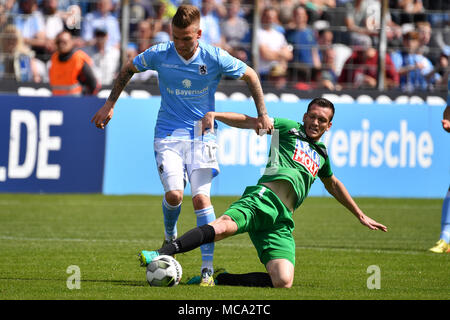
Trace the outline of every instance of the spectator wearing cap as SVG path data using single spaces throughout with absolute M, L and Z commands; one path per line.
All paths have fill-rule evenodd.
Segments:
M 118 70 L 120 62 L 120 50 L 115 47 L 111 47 L 107 50 L 106 45 L 108 36 L 106 28 L 96 28 L 94 31 L 94 44 L 91 45 L 84 48 L 83 49 L 93 61 L 92 67 L 94 74 L 99 81 L 101 85 L 108 85 L 112 84 Z
M 56 42 L 57 50 L 51 57 L 49 68 L 49 80 L 53 95 L 66 95 L 79 96 L 84 94 L 89 95 L 96 94 L 100 88 L 99 84 L 92 69 L 93 63 L 91 58 L 83 51 L 74 47 L 72 36 L 68 31 L 61 31 L 56 37 Z
M 430 74 L 434 68 L 430 60 L 420 53 L 420 46 L 419 35 L 417 31 L 410 31 L 403 36 L 403 46 L 401 50 L 396 51 L 391 54 L 393 61 L 400 76 L 400 86 L 403 91 L 412 92 L 416 90 L 427 90 L 431 84 L 438 80 L 439 76 L 438 74 Z
M 111 0 L 98 0 L 96 10 L 87 14 L 84 19 L 82 27 L 82 37 L 85 42 L 85 45 L 90 45 L 95 42 L 94 37 L 94 30 L 98 28 L 102 28 L 106 29 L 108 36 L 108 40 L 106 46 L 109 50 L 110 47 L 120 47 L 120 42 L 121 36 L 119 22 L 117 18 L 111 12 L 112 8 L 113 8 Z

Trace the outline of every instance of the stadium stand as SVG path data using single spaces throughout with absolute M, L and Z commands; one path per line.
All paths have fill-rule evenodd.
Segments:
M 255 23 L 254 9 L 261 13 L 270 6 L 277 12 L 277 19 L 271 26 L 283 34 L 295 53 L 292 59 L 287 61 L 286 70 L 274 67 L 269 78 L 273 80 L 263 83 L 267 91 L 293 93 L 301 97 L 303 93 L 313 90 L 343 94 L 345 90 L 355 88 L 354 83 L 338 83 L 344 64 L 356 51 L 370 46 L 379 49 L 382 3 L 387 4 L 385 33 L 387 41 L 387 56 L 396 63 L 397 73 L 403 67 L 401 56 L 421 56 L 427 60 L 426 69 L 421 62 L 408 62 L 424 80 L 421 89 L 425 95 L 434 94 L 444 97 L 449 68 L 448 59 L 450 52 L 450 3 L 446 0 L 282 0 L 276 1 L 264 0 L 259 2 L 247 0 L 211 0 L 192 2 L 198 6 L 207 5 L 208 21 L 214 21 L 221 35 L 219 45 L 252 66 L 257 62 L 254 49 L 253 28 L 262 25 L 260 20 Z M 48 88 L 48 61 L 55 50 L 54 35 L 63 28 L 70 31 L 76 42 L 77 47 L 83 49 L 92 44 L 93 32 L 101 29 L 106 30 L 107 43 L 118 47 L 118 36 L 123 37 L 123 31 L 114 29 L 127 17 L 122 12 L 129 12 L 125 49 L 122 54 L 127 53 L 129 57 L 143 50 L 151 44 L 169 39 L 170 31 L 170 19 L 179 3 L 192 1 L 170 0 L 129 0 L 129 10 L 122 10 L 121 1 L 115 0 L 96 1 L 86 0 L 2 0 L 0 4 L 0 64 L 1 92 L 14 91 L 20 93 L 20 88 Z M 410 82 L 409 76 L 415 72 L 402 72 L 400 83 L 389 81 L 381 88 L 374 85 L 368 86 L 378 93 L 397 90 L 399 94 L 411 89 L 400 84 Z M 7 47 L 7 38 L 11 36 L 11 24 L 15 27 L 21 40 L 20 47 L 21 57 L 26 51 L 28 59 L 20 58 Z M 153 76 L 134 79 L 129 90 L 144 88 L 148 93 L 152 94 L 149 84 L 154 84 L 158 80 Z M 297 58 L 296 53 L 312 51 L 319 52 L 320 61 L 316 61 L 311 69 L 311 61 L 303 62 Z M 307 25 L 296 24 L 294 12 L 299 5 L 307 12 Z M 414 50 L 406 43 L 413 31 L 419 35 L 419 44 Z M 225 79 L 222 85 L 229 94 L 238 87 L 235 80 Z M 32 76 L 25 77 L 20 68 L 33 70 Z M 100 3 L 109 8 L 107 13 L 99 14 Z M 359 65 L 346 65 L 346 70 L 357 70 Z M 119 68 L 120 62 L 112 61 L 112 68 Z M 281 75 L 285 81 L 281 84 L 276 81 Z M 16 61 L 15 72 L 12 68 L 11 61 Z M 105 91 L 110 84 L 107 80 L 104 84 Z M 231 33 L 236 22 L 236 34 Z M 98 51 L 97 56 L 100 61 L 102 53 Z M 21 65 L 22 61 L 33 65 Z M 306 66 L 309 72 L 302 72 Z M 354 77 L 340 77 L 350 79 Z

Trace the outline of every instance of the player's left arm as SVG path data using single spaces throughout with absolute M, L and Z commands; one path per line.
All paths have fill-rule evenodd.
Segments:
M 320 178 L 329 193 L 351 212 L 352 212 L 359 221 L 370 229 L 375 230 L 381 230 L 387 233 L 387 227 L 377 222 L 364 214 L 362 210 L 358 206 L 351 196 L 342 182 L 333 175 L 329 177 Z
M 250 91 L 254 101 L 257 111 L 257 118 L 255 130 L 257 134 L 261 134 L 266 133 L 273 128 L 273 124 L 268 115 L 265 105 L 263 92 L 259 78 L 257 74 L 251 67 L 247 66 L 246 70 L 241 79 L 245 81 Z

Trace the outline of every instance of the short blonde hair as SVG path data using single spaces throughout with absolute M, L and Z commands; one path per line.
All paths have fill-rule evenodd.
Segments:
M 196 23 L 200 21 L 200 13 L 199 9 L 195 6 L 191 5 L 180 5 L 177 10 L 172 20 L 172 25 L 178 28 L 182 29 L 186 28 L 194 23 Z

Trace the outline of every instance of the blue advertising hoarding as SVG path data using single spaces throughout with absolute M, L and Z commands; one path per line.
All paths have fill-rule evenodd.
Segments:
M 103 178 L 105 143 L 105 133 L 91 124 L 90 120 L 100 106 L 104 103 L 103 99 L 93 98 L 85 98 L 51 97 L 47 98 L 8 96 L 2 96 L 0 111 L 0 192 L 60 193 L 101 193 L 103 188 Z
M 333 171 L 354 196 L 389 197 L 442 197 L 446 192 L 450 179 L 450 135 L 442 129 L 441 122 L 444 106 L 381 104 L 336 104 L 336 112 L 331 129 L 322 139 L 327 144 Z M 160 101 L 158 97 L 146 99 L 123 98 L 118 101 L 113 120 L 109 123 L 107 131 L 104 186 L 103 191 L 106 194 L 162 194 L 163 190 L 157 173 L 153 150 L 153 133 Z M 271 137 L 260 137 L 251 131 L 232 128 L 220 124 L 218 132 L 218 157 L 222 172 L 213 180 L 212 195 L 240 195 L 246 186 L 255 184 L 263 171 Z M 301 120 L 305 112 L 309 101 L 303 100 L 297 103 L 267 102 L 268 113 L 273 117 L 282 117 Z M 231 111 L 255 115 L 255 107 L 251 101 L 235 101 L 224 100 L 216 102 L 217 111 Z M 310 195 L 317 196 L 328 195 L 318 180 L 313 186 Z M 189 186 L 185 192 L 189 194 Z
M 89 121 L 105 100 L 94 98 L 49 98 L 2 96 L 0 112 L 0 192 L 78 192 L 83 193 L 102 192 L 106 194 L 150 194 L 161 195 L 163 191 L 156 168 L 153 147 L 153 134 L 160 101 L 159 97 L 144 99 L 122 98 L 117 102 L 113 119 L 105 131 L 99 130 Z M 450 135 L 442 129 L 441 122 L 444 106 L 386 104 L 336 104 L 336 112 L 331 130 L 324 135 L 323 140 L 327 146 L 333 171 L 354 196 L 383 197 L 413 197 L 440 198 L 445 194 L 450 182 Z M 218 156 L 221 172 L 213 181 L 212 195 L 240 195 L 246 186 L 255 184 L 263 171 L 270 145 L 270 136 L 259 137 L 253 131 L 231 128 L 219 123 L 218 136 Z M 303 100 L 297 103 L 267 102 L 267 108 L 271 116 L 301 120 L 309 101 Z M 216 110 L 221 111 L 232 111 L 255 115 L 255 107 L 251 101 L 238 101 L 223 100 L 217 101 Z M 328 194 L 318 180 L 313 186 L 310 195 L 323 196 Z

